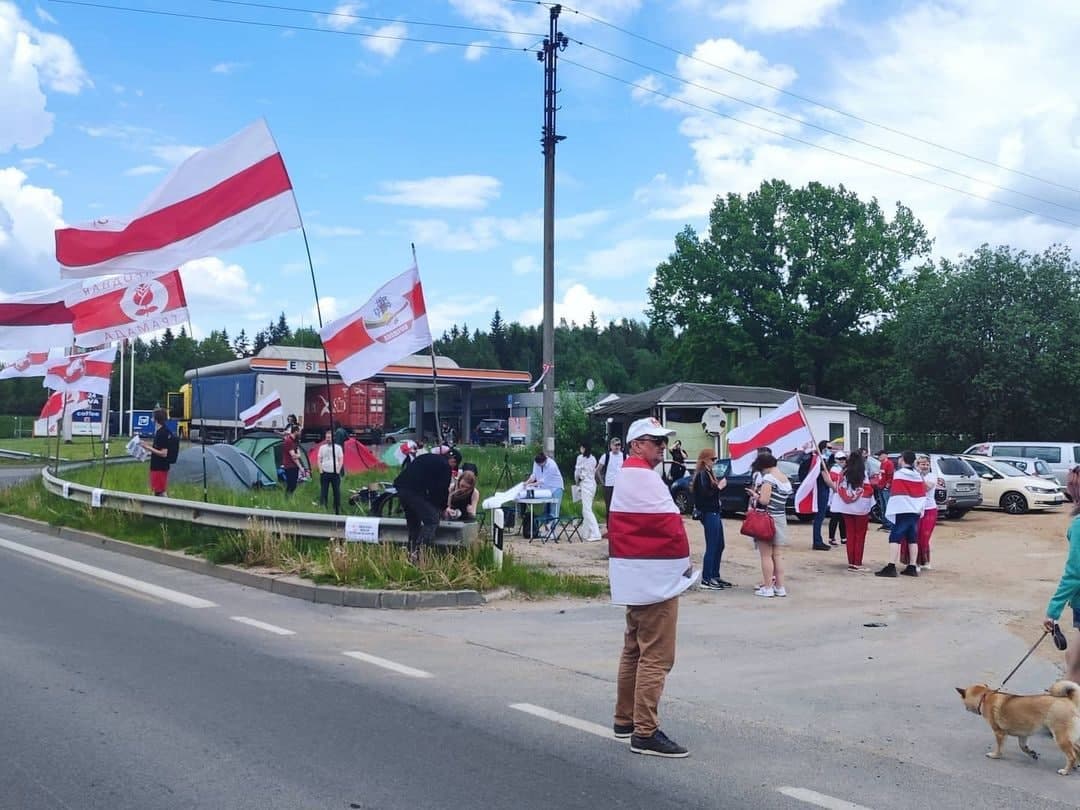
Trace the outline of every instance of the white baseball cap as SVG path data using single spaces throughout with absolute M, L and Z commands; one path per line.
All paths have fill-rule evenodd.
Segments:
M 637 420 L 631 424 L 626 437 L 627 442 L 647 436 L 651 436 L 659 438 L 666 438 L 675 435 L 676 431 L 665 427 L 655 417 L 649 417 Z

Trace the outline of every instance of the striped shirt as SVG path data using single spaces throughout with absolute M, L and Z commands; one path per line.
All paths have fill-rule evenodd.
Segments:
M 788 481 L 781 482 L 773 473 L 765 473 L 762 478 L 762 483 L 769 483 L 771 487 L 770 499 L 766 508 L 769 513 L 775 515 L 786 515 L 787 501 L 792 491 L 791 483 Z

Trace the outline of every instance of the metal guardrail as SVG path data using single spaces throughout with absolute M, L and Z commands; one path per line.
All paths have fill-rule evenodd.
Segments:
M 262 524 L 273 531 L 300 537 L 331 539 L 345 537 L 346 515 L 330 515 L 247 508 L 101 489 L 99 502 L 102 508 L 110 508 L 142 515 L 238 531 L 248 529 L 253 523 Z M 42 478 L 44 487 L 52 494 L 91 506 L 96 488 L 62 479 L 43 467 Z M 452 521 L 441 522 L 436 535 L 436 545 L 459 546 L 471 544 L 478 538 L 477 524 Z M 379 541 L 403 544 L 407 542 L 406 520 L 398 518 L 376 518 L 379 522 Z

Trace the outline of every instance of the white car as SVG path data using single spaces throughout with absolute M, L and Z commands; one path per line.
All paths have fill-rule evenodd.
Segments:
M 1047 480 L 1026 474 L 1010 464 L 984 456 L 963 455 L 963 459 L 975 470 L 982 480 L 983 504 L 988 507 L 997 507 L 1009 514 L 1026 514 L 1031 508 L 1060 506 L 1065 499 L 1059 487 Z

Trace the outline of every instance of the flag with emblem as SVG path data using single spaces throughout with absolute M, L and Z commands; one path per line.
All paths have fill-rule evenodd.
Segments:
M 0 379 L 17 378 L 23 377 L 28 378 L 44 376 L 49 358 L 49 352 L 30 352 L 13 362 L 4 366 L 0 371 Z
M 83 345 L 96 345 L 138 337 L 170 327 L 181 325 L 189 319 L 186 298 L 179 271 L 174 270 L 163 275 L 135 274 L 108 277 L 77 285 L 68 296 L 68 308 L 74 314 L 72 325 L 78 344 Z
M 116 348 L 111 346 L 105 349 L 53 359 L 48 362 L 43 386 L 58 392 L 82 392 L 106 395 L 109 389 L 113 364 L 116 356 Z

